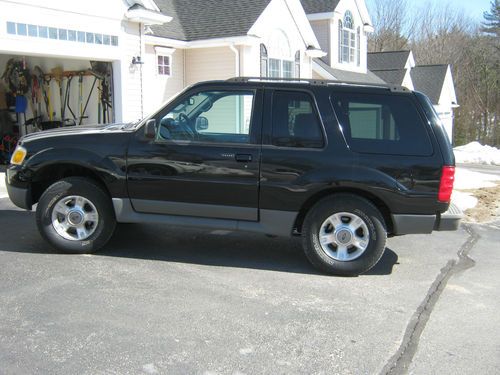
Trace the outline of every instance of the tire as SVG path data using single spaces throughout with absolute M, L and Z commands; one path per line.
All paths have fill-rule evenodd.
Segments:
M 37 226 L 43 238 L 58 250 L 69 253 L 78 254 L 86 254 L 95 252 L 105 246 L 113 234 L 116 224 L 114 210 L 109 196 L 100 186 L 90 179 L 79 177 L 70 177 L 59 181 L 50 186 L 42 195 L 37 206 L 36 216 Z M 71 220 L 78 224 L 73 227 Z
M 350 194 L 337 194 L 322 199 L 310 210 L 305 219 L 302 230 L 302 243 L 305 254 L 312 265 L 325 273 L 342 276 L 356 276 L 366 272 L 376 265 L 384 253 L 387 237 L 386 225 L 380 212 L 372 203 L 361 197 Z

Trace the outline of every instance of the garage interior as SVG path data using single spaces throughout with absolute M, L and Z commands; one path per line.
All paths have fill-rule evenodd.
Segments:
M 39 56 L 24 56 L 0 54 L 0 163 L 8 163 L 12 152 L 20 137 L 32 133 L 57 128 L 78 126 L 92 124 L 105 124 L 115 122 L 113 86 L 113 72 L 111 63 Z

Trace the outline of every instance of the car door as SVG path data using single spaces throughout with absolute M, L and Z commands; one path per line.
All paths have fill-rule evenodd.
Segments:
M 183 95 L 153 117 L 156 122 L 157 133 L 155 139 L 149 139 L 140 130 L 129 146 L 127 175 L 129 195 L 134 208 L 137 212 L 254 221 L 258 221 L 258 204 L 261 146 L 262 110 L 262 92 L 256 88 L 240 89 L 228 85 L 196 87 Z

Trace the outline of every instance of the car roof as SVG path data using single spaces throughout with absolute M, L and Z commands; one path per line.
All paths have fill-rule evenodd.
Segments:
M 232 87 L 237 86 L 239 87 L 247 85 L 252 86 L 271 87 L 296 88 L 334 87 L 365 91 L 369 90 L 382 91 L 386 91 L 402 93 L 411 93 L 412 91 L 405 87 L 396 85 L 386 84 L 374 84 L 353 82 L 313 79 L 279 78 L 244 77 L 236 77 L 225 80 L 216 80 L 203 82 L 193 85 L 193 87 L 215 85 L 222 86 L 228 86 Z

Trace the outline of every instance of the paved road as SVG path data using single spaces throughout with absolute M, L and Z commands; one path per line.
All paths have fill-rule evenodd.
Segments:
M 500 166 L 494 165 L 469 164 L 458 164 L 457 166 L 468 170 L 476 172 L 489 174 L 498 175 L 500 176 Z
M 0 373 L 19 374 L 355 374 L 404 373 L 408 368 L 414 374 L 500 373 L 498 313 L 500 297 L 498 290 L 500 260 L 494 249 L 498 248 L 498 228 L 483 227 L 451 233 L 438 233 L 431 236 L 411 236 L 391 239 L 381 263 L 368 274 L 355 278 L 328 277 L 317 273 L 291 241 L 244 234 L 211 233 L 149 225 L 120 225 L 109 247 L 97 256 L 71 256 L 55 253 L 41 240 L 35 229 L 33 214 L 15 209 L 3 198 L 0 202 Z M 465 262 L 468 253 L 476 263 Z

